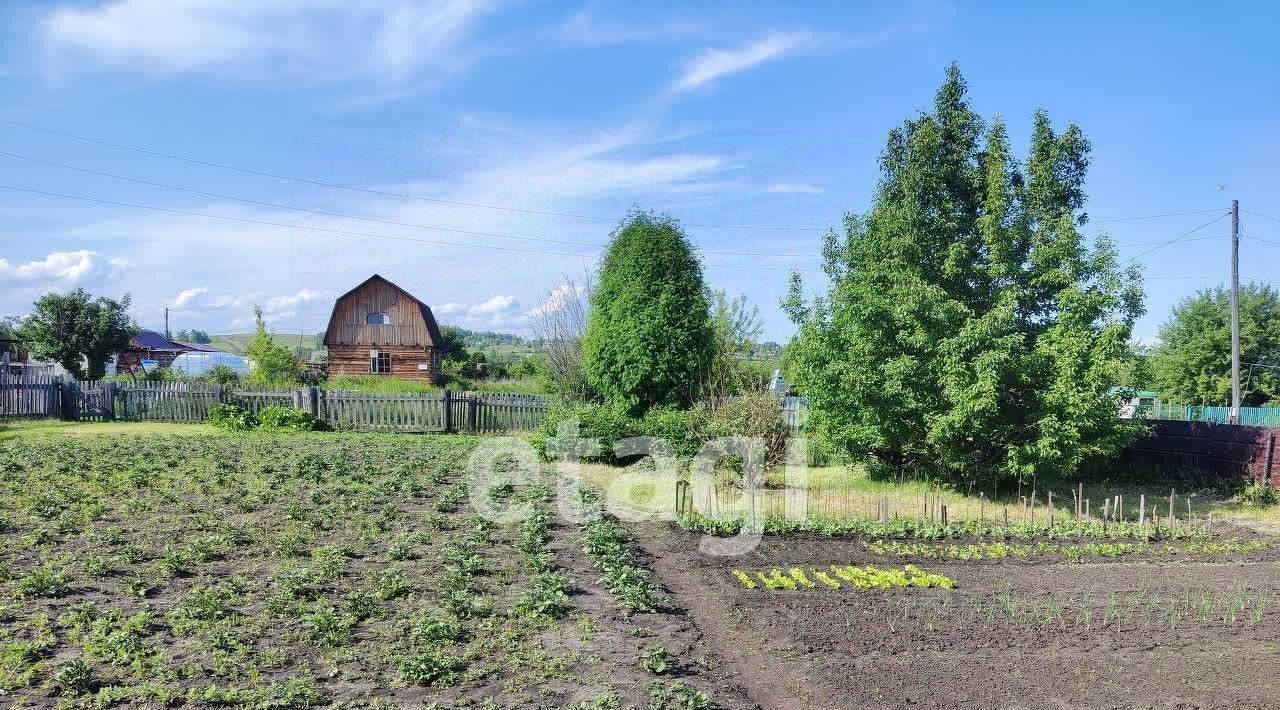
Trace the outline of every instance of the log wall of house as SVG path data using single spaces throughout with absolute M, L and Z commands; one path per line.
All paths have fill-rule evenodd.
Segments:
M 330 349 L 330 363 L 333 363 L 333 350 L 335 346 L 389 346 L 416 347 L 420 351 L 433 345 L 419 302 L 382 279 L 373 279 L 354 292 L 346 295 L 336 303 L 334 312 L 324 340 Z M 366 317 L 371 313 L 387 313 L 392 323 L 383 325 L 369 325 Z
M 386 375 L 398 378 L 437 382 L 439 374 L 439 359 L 436 348 L 377 345 L 331 345 L 328 349 L 328 371 L 330 375 L 352 374 L 357 375 L 369 375 L 370 350 L 389 353 L 391 357 L 391 372 Z M 419 365 L 426 365 L 428 369 L 420 369 Z

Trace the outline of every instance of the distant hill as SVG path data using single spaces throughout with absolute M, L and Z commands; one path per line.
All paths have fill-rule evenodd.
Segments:
M 293 351 L 300 347 L 308 351 L 317 350 L 323 352 L 325 349 L 321 342 L 324 334 L 305 334 L 273 333 L 272 337 L 275 342 Z M 219 335 L 211 334 L 209 345 L 218 349 L 237 354 L 243 354 L 247 345 L 253 337 L 254 333 L 242 333 L 240 334 L 223 334 Z

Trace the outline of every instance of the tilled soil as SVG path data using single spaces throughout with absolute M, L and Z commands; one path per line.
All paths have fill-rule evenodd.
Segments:
M 1068 562 L 1057 556 L 975 561 L 871 556 L 857 540 L 767 538 L 752 554 L 730 558 L 711 557 L 697 551 L 701 536 L 658 525 L 641 529 L 641 538 L 661 578 L 751 699 L 765 708 L 1275 708 L 1280 707 L 1280 549 L 1225 555 L 1124 557 L 1114 561 Z M 956 589 L 853 590 L 849 588 L 782 591 L 743 588 L 730 571 L 855 564 L 895 567 L 906 563 L 955 579 Z

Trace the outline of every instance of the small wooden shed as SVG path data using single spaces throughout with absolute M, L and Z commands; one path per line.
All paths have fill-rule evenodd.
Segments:
M 377 273 L 336 299 L 323 341 L 328 351 L 328 370 L 330 374 L 360 374 L 381 375 L 435 382 L 439 382 L 442 338 L 439 329 L 429 306 Z

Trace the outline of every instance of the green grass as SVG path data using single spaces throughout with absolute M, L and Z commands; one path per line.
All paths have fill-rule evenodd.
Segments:
M 49 435 L 74 437 L 107 435 L 120 436 L 191 435 L 205 435 L 218 433 L 216 429 L 206 424 L 187 424 L 156 422 L 74 422 L 52 419 L 26 419 L 8 421 L 0 423 L 0 441 L 18 438 L 36 438 Z
M 766 487 L 759 492 L 757 509 L 768 515 L 782 516 L 788 496 L 801 496 L 811 516 L 832 520 L 877 518 L 880 499 L 888 499 L 891 517 L 920 518 L 926 499 L 946 505 L 949 521 L 998 520 L 1008 508 L 1011 523 L 1019 523 L 1029 517 L 1020 500 L 1032 496 L 1032 486 L 1024 486 L 1020 498 L 1016 489 L 1004 492 L 997 498 L 974 491 L 970 494 L 924 481 L 892 481 L 872 479 L 861 466 L 830 466 L 809 468 L 805 491 L 786 481 L 783 468 L 771 468 L 766 474 Z M 645 513 L 674 514 L 676 481 L 689 479 L 687 471 L 661 471 L 630 469 L 603 464 L 583 464 L 577 468 L 583 481 L 616 502 Z M 1187 500 L 1191 501 L 1191 517 L 1201 524 L 1211 515 L 1217 520 L 1231 520 L 1271 530 L 1280 530 L 1280 505 L 1267 507 L 1249 506 L 1211 489 L 1191 490 L 1175 490 L 1174 516 L 1180 520 L 1187 519 Z M 1127 517 L 1135 520 L 1142 495 L 1146 497 L 1146 516 L 1155 511 L 1162 520 L 1167 517 L 1169 490 L 1179 485 L 1145 481 L 1084 481 L 1084 498 L 1090 501 L 1090 514 L 1095 520 L 1101 516 L 1103 499 L 1122 495 Z M 747 501 L 740 488 L 726 481 L 709 496 L 692 495 L 696 512 L 713 517 L 732 518 L 743 514 Z M 1048 490 L 1054 491 L 1055 514 L 1061 521 L 1073 515 L 1074 481 L 1038 482 L 1035 487 L 1035 520 L 1042 525 L 1048 518 Z

